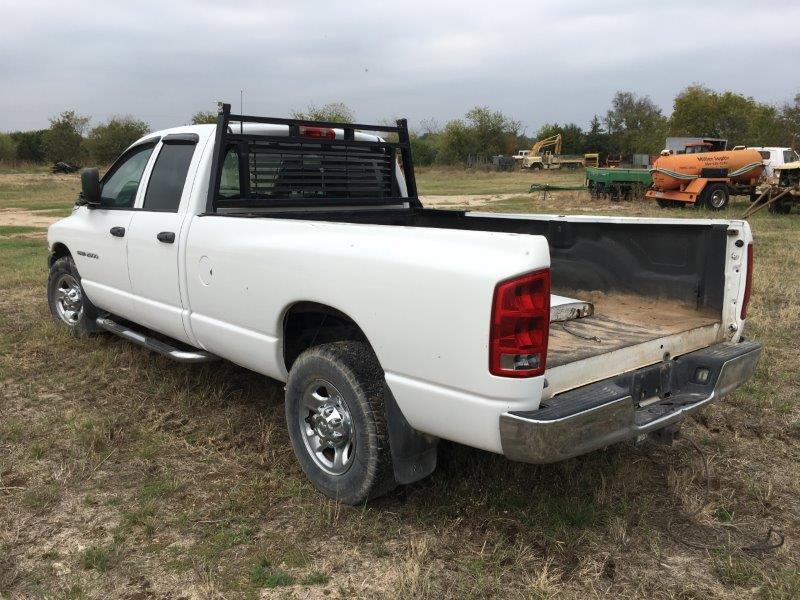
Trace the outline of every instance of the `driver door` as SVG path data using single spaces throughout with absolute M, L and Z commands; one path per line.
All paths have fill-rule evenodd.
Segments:
M 99 207 L 87 209 L 86 228 L 76 248 L 74 259 L 80 273 L 85 292 L 95 306 L 120 316 L 127 316 L 130 310 L 131 285 L 128 273 L 127 240 L 136 199 L 140 192 L 140 184 L 155 147 L 155 142 L 136 145 L 118 159 L 101 180 L 101 203 Z

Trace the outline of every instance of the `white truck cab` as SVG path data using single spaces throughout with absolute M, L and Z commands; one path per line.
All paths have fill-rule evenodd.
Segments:
M 800 160 L 800 157 L 794 149 L 786 147 L 747 147 L 751 149 L 758 151 L 762 156 L 765 166 L 765 176 L 772 179 L 775 175 L 775 168 L 780 166 Z

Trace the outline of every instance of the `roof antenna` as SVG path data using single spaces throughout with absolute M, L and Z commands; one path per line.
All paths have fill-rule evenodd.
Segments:
M 240 90 L 240 115 L 244 115 L 243 106 L 243 90 Z M 244 133 L 243 132 L 243 116 L 240 122 L 240 134 Z

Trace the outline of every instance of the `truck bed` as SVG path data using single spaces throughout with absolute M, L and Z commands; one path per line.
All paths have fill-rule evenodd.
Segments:
M 725 340 L 725 330 L 722 326 L 726 247 L 729 234 L 727 225 L 718 221 L 651 221 L 635 219 L 598 218 L 594 220 L 546 215 L 492 215 L 430 209 L 411 211 L 322 211 L 265 215 L 270 217 L 357 223 L 541 235 L 547 239 L 551 257 L 552 293 L 594 303 L 594 316 L 551 325 L 547 361 L 545 397 L 662 361 L 665 355 L 678 356 Z

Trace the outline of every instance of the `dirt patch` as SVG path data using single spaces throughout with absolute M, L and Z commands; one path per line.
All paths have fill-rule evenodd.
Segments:
M 527 195 L 518 193 L 509 193 L 505 194 L 483 195 L 429 195 L 419 196 L 423 205 L 430 207 L 460 207 L 464 206 L 471 207 L 487 205 L 493 202 L 502 201 Z
M 54 174 L 44 172 L 40 173 L 4 173 L 0 174 L 0 185 L 24 185 L 48 183 L 59 182 L 67 182 L 71 183 L 77 180 L 78 175 Z
M 0 209 L 0 226 L 23 226 L 46 227 L 63 217 L 45 214 L 23 210 L 15 209 Z

